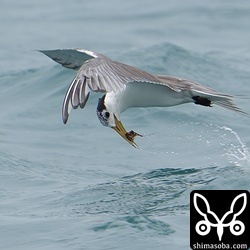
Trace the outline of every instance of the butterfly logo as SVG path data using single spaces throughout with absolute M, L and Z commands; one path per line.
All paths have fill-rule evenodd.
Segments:
M 242 221 L 236 219 L 245 209 L 247 204 L 247 197 L 246 193 L 238 194 L 233 200 L 230 206 L 230 210 L 225 213 L 220 220 L 214 212 L 210 210 L 210 206 L 206 198 L 202 195 L 198 193 L 194 193 L 193 199 L 193 203 L 196 210 L 203 218 L 203 219 L 196 223 L 195 229 L 198 234 L 202 236 L 208 235 L 212 227 L 217 228 L 217 233 L 219 241 L 221 242 L 225 227 L 229 227 L 231 233 L 236 236 L 243 234 L 245 230 L 245 226 Z M 243 199 L 243 204 L 239 210 L 240 199 Z M 197 205 L 199 200 L 200 207 Z

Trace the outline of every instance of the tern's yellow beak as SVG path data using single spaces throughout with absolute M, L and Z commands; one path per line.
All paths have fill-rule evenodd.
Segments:
M 122 123 L 118 120 L 116 116 L 114 115 L 116 126 L 112 127 L 117 133 L 121 136 L 129 143 L 136 148 L 138 148 L 137 144 L 134 142 L 134 138 L 137 136 L 143 136 L 133 131 L 127 132 Z

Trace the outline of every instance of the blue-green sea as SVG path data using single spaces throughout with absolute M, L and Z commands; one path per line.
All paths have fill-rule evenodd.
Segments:
M 63 125 L 61 117 L 61 106 L 68 87 L 76 72 L 62 67 L 37 51 L 42 49 L 81 48 L 102 53 L 114 59 L 143 69 L 152 73 L 173 75 L 190 79 L 214 88 L 221 92 L 238 96 L 234 102 L 246 112 L 250 113 L 250 2 L 246 0 L 237 1 L 229 0 L 191 1 L 103 0 L 52 0 L 34 1 L 0 0 L 0 211 L 0 249 L 37 250 L 51 249 L 122 250 L 168 249 L 172 250 L 189 249 L 190 228 L 190 191 L 202 189 L 241 189 L 250 190 L 250 118 L 216 106 L 209 108 L 191 104 L 165 108 L 131 109 L 122 114 L 122 121 L 128 130 L 132 129 L 145 137 L 135 139 L 140 149 L 135 149 L 112 130 L 101 125 L 96 115 L 97 100 L 103 94 L 93 93 L 84 110 L 72 110 L 68 125 Z

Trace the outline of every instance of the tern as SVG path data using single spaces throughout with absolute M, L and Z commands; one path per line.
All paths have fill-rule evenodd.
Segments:
M 132 130 L 128 132 L 123 125 L 120 118 L 122 113 L 129 108 L 136 107 L 166 107 L 189 103 L 210 107 L 214 104 L 247 115 L 243 110 L 236 106 L 233 101 L 234 97 L 231 95 L 221 93 L 211 88 L 190 80 L 173 76 L 161 75 L 149 73 L 143 70 L 111 59 L 101 54 L 83 49 L 59 49 L 55 50 L 38 50 L 63 66 L 77 71 L 76 75 L 69 87 L 64 98 L 62 109 L 62 115 L 63 123 L 66 124 L 68 120 L 71 108 L 75 109 L 85 107 L 91 91 L 96 92 L 102 92 L 105 94 L 98 100 L 97 111 L 97 115 L 102 125 L 112 128 L 129 143 L 136 148 L 138 147 L 134 140 L 135 136 L 143 136 Z

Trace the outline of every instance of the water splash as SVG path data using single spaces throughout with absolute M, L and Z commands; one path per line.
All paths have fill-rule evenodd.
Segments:
M 228 133 L 223 133 L 222 137 L 223 137 L 225 141 L 220 143 L 222 144 L 221 145 L 225 146 L 225 154 L 228 158 L 230 162 L 236 165 L 242 165 L 239 163 L 244 162 L 246 162 L 248 166 L 249 164 L 250 166 L 250 154 L 248 149 L 244 143 L 242 141 L 239 135 L 232 129 L 226 126 L 223 126 L 219 129 L 230 133 L 233 137 L 234 140 L 236 140 L 236 142 L 231 139 L 228 135 Z
M 225 162 L 238 166 L 247 165 L 249 166 L 250 162 L 250 155 L 249 150 L 240 137 L 233 129 L 226 126 L 220 126 L 212 123 L 190 122 L 179 122 L 178 125 L 174 124 L 165 129 L 149 134 L 143 134 L 143 137 L 138 140 L 139 149 L 144 152 L 156 155 L 165 154 L 172 157 L 178 157 L 185 160 L 189 157 L 195 158 L 201 161 L 205 161 L 211 165 L 225 165 Z

